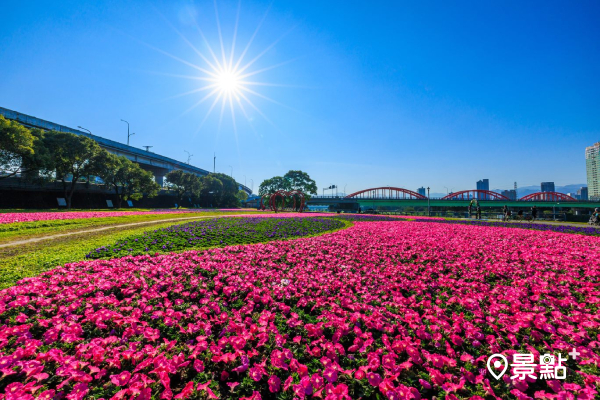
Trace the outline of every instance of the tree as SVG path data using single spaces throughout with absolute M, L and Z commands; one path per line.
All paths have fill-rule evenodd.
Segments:
M 248 194 L 243 190 L 239 190 L 236 196 L 238 200 L 240 205 L 242 205 L 248 198 Z
M 15 175 L 20 172 L 25 172 L 23 168 L 23 161 L 25 157 L 30 157 L 34 155 L 34 147 L 36 140 L 36 136 L 32 135 L 31 131 L 15 121 L 6 120 L 3 116 L 0 116 L 0 179 L 7 178 Z M 1 172 L 7 172 L 6 176 Z
M 98 164 L 99 176 L 104 182 L 108 186 L 114 189 L 117 196 L 117 207 L 121 209 L 122 201 L 132 200 L 139 200 L 145 195 L 149 197 L 155 197 L 158 193 L 160 186 L 155 182 L 151 173 L 142 169 L 139 165 L 122 156 L 117 156 L 106 151 L 102 151 L 100 155 L 95 160 Z
M 308 174 L 299 170 L 289 170 L 283 177 L 277 176 L 263 181 L 259 188 L 259 195 L 263 195 L 273 193 L 279 190 L 284 190 L 288 191 L 293 190 L 301 190 L 307 197 L 311 194 L 316 196 L 317 192 L 317 186 L 314 180 L 312 180 Z
M 169 188 L 174 190 L 176 194 L 178 209 L 181 205 L 181 203 L 185 195 L 189 197 L 195 197 L 199 195 L 201 191 L 201 181 L 199 177 L 194 174 L 185 172 L 181 170 L 173 170 L 166 174 L 166 178 L 169 184 Z
M 289 170 L 283 177 L 286 183 L 287 190 L 299 190 L 308 195 L 318 195 L 318 189 L 315 181 L 311 179 L 308 174 L 300 170 Z
M 259 195 L 262 196 L 266 194 L 270 194 L 274 193 L 279 190 L 287 190 L 286 182 L 283 177 L 279 176 L 275 176 L 275 177 L 265 180 L 260 184 L 259 189 Z
M 201 181 L 201 204 L 208 207 L 217 206 L 218 200 L 221 196 L 223 189 L 223 185 L 222 181 L 215 177 L 211 174 L 210 174 L 203 177 Z
M 210 175 L 222 182 L 223 187 L 217 200 L 217 206 L 222 207 L 237 207 L 239 202 L 236 195 L 239 190 L 239 186 L 235 180 L 231 177 L 227 175 L 220 173 Z
M 86 137 L 65 132 L 50 131 L 43 134 L 44 145 L 48 151 L 49 155 L 44 165 L 39 166 L 47 173 L 55 172 L 56 180 L 62 181 L 64 193 L 67 203 L 67 208 L 70 209 L 72 197 L 76 189 L 76 185 L 78 181 L 98 174 L 98 163 L 94 162 L 95 157 L 99 156 L 102 150 L 96 141 Z

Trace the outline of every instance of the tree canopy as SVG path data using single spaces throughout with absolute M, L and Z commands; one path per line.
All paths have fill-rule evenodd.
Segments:
M 85 180 L 89 177 L 99 175 L 98 164 L 95 160 L 104 150 L 101 149 L 97 142 L 87 137 L 65 132 L 59 132 L 54 131 L 44 135 L 44 147 L 49 151 L 49 156 L 46 163 L 42 166 L 46 173 L 54 172 L 56 175 L 56 179 L 62 182 L 68 209 L 70 208 L 73 194 L 75 192 L 77 182 L 81 179 Z
M 177 198 L 177 206 L 180 207 L 183 199 L 186 196 L 190 198 L 199 196 L 202 187 L 200 178 L 194 174 L 182 171 L 183 170 L 174 170 L 167 173 L 166 178 L 170 189 L 174 190 Z
M 311 179 L 308 173 L 304 172 L 300 170 L 289 170 L 283 177 L 289 190 L 300 190 L 308 195 L 310 194 L 314 195 L 318 194 L 318 189 L 315 181 Z
M 318 190 L 315 181 L 311 179 L 307 173 L 299 170 L 289 170 L 283 177 L 279 176 L 264 180 L 259 187 L 259 195 L 262 195 L 274 193 L 279 190 L 284 190 L 288 191 L 293 190 L 299 190 L 308 195 L 316 195 Z
M 231 177 L 225 174 L 221 173 L 217 173 L 215 174 L 211 174 L 209 175 L 221 181 L 223 186 L 223 188 L 217 201 L 220 207 L 235 207 L 240 203 L 236 196 L 239 190 L 239 187 L 236 181 Z
M 5 119 L 3 116 L 0 116 L 0 179 L 13 176 L 20 172 L 23 172 L 23 161 L 25 157 L 31 157 L 35 153 L 34 146 L 37 139 L 29 130 L 19 123 Z
M 113 188 L 117 197 L 117 207 L 120 208 L 123 201 L 131 200 L 139 200 L 145 195 L 148 197 L 153 197 L 157 195 L 160 187 L 154 180 L 151 173 L 142 169 L 139 165 L 122 156 L 117 156 L 107 152 L 103 152 L 95 160 L 98 164 L 98 175 L 103 181 L 105 185 Z

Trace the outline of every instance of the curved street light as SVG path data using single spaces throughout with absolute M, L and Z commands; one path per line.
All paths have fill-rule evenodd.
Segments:
M 90 130 L 85 128 L 81 126 L 79 126 L 77 127 L 88 132 L 91 138 L 92 132 Z
M 129 131 L 130 133 L 130 126 L 129 122 L 123 119 L 120 120 L 122 121 L 126 123 L 127 123 L 128 127 L 128 128 L 127 144 L 129 147 L 129 141 L 130 136 L 136 135 L 134 134 L 136 133 L 131 133 L 130 135 Z

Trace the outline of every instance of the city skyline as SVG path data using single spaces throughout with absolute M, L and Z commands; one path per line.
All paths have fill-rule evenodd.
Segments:
M 349 192 L 376 186 L 431 187 L 432 192 L 445 193 L 448 180 L 453 182 L 454 191 L 469 189 L 485 175 L 496 189 L 511 189 L 515 179 L 523 186 L 538 185 L 543 181 L 554 181 L 557 186 L 587 182 L 583 150 L 597 141 L 599 131 L 598 78 L 593 72 L 598 66 L 598 27 L 591 23 L 598 15 L 598 5 L 592 2 L 575 5 L 505 3 L 502 7 L 465 2 L 461 8 L 431 3 L 369 7 L 357 2 L 323 4 L 317 13 L 314 2 L 293 3 L 217 2 L 219 27 L 213 3 L 157 2 L 153 8 L 136 1 L 116 8 L 107 2 L 65 2 L 55 6 L 40 2 L 36 8 L 13 3 L 5 8 L 6 22 L 0 29 L 7 42 L 0 52 L 7 63 L 0 64 L 0 106 L 72 127 L 83 126 L 99 136 L 126 143 L 126 128 L 121 119 L 131 122 L 131 145 L 140 148 L 149 144 L 156 153 L 186 162 L 189 150 L 194 156 L 190 163 L 212 171 L 213 154 L 217 152 L 217 169 L 228 174 L 230 164 L 238 181 L 253 178 L 255 191 L 262 180 L 295 168 L 308 172 L 321 188 L 335 184 Z M 213 103 L 209 100 L 178 118 L 206 95 L 180 95 L 198 88 L 179 76 L 194 76 L 195 70 L 165 53 L 198 66 L 202 60 L 185 40 L 212 59 L 191 18 L 196 19 L 212 49 L 220 51 L 219 29 L 227 48 L 237 34 L 237 47 L 224 50 L 238 58 L 252 37 L 246 60 L 256 59 L 256 70 L 274 67 L 261 73 L 261 86 L 253 99 L 259 111 L 247 109 L 249 122 L 237 108 L 237 140 L 230 114 L 215 110 L 198 130 Z

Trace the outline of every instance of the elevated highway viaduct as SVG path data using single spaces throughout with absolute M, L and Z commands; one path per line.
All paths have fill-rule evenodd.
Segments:
M 163 186 L 165 176 L 168 172 L 178 169 L 201 176 L 209 175 L 209 171 L 153 152 L 140 149 L 76 129 L 68 127 L 15 111 L 0 107 L 0 114 L 8 119 L 16 121 L 27 127 L 65 132 L 86 136 L 96 141 L 101 147 L 110 152 L 117 155 L 124 156 L 130 160 L 137 163 L 144 169 L 151 172 L 154 176 L 157 183 Z M 240 190 L 245 190 L 250 196 L 252 193 L 251 189 L 242 184 L 238 183 Z

